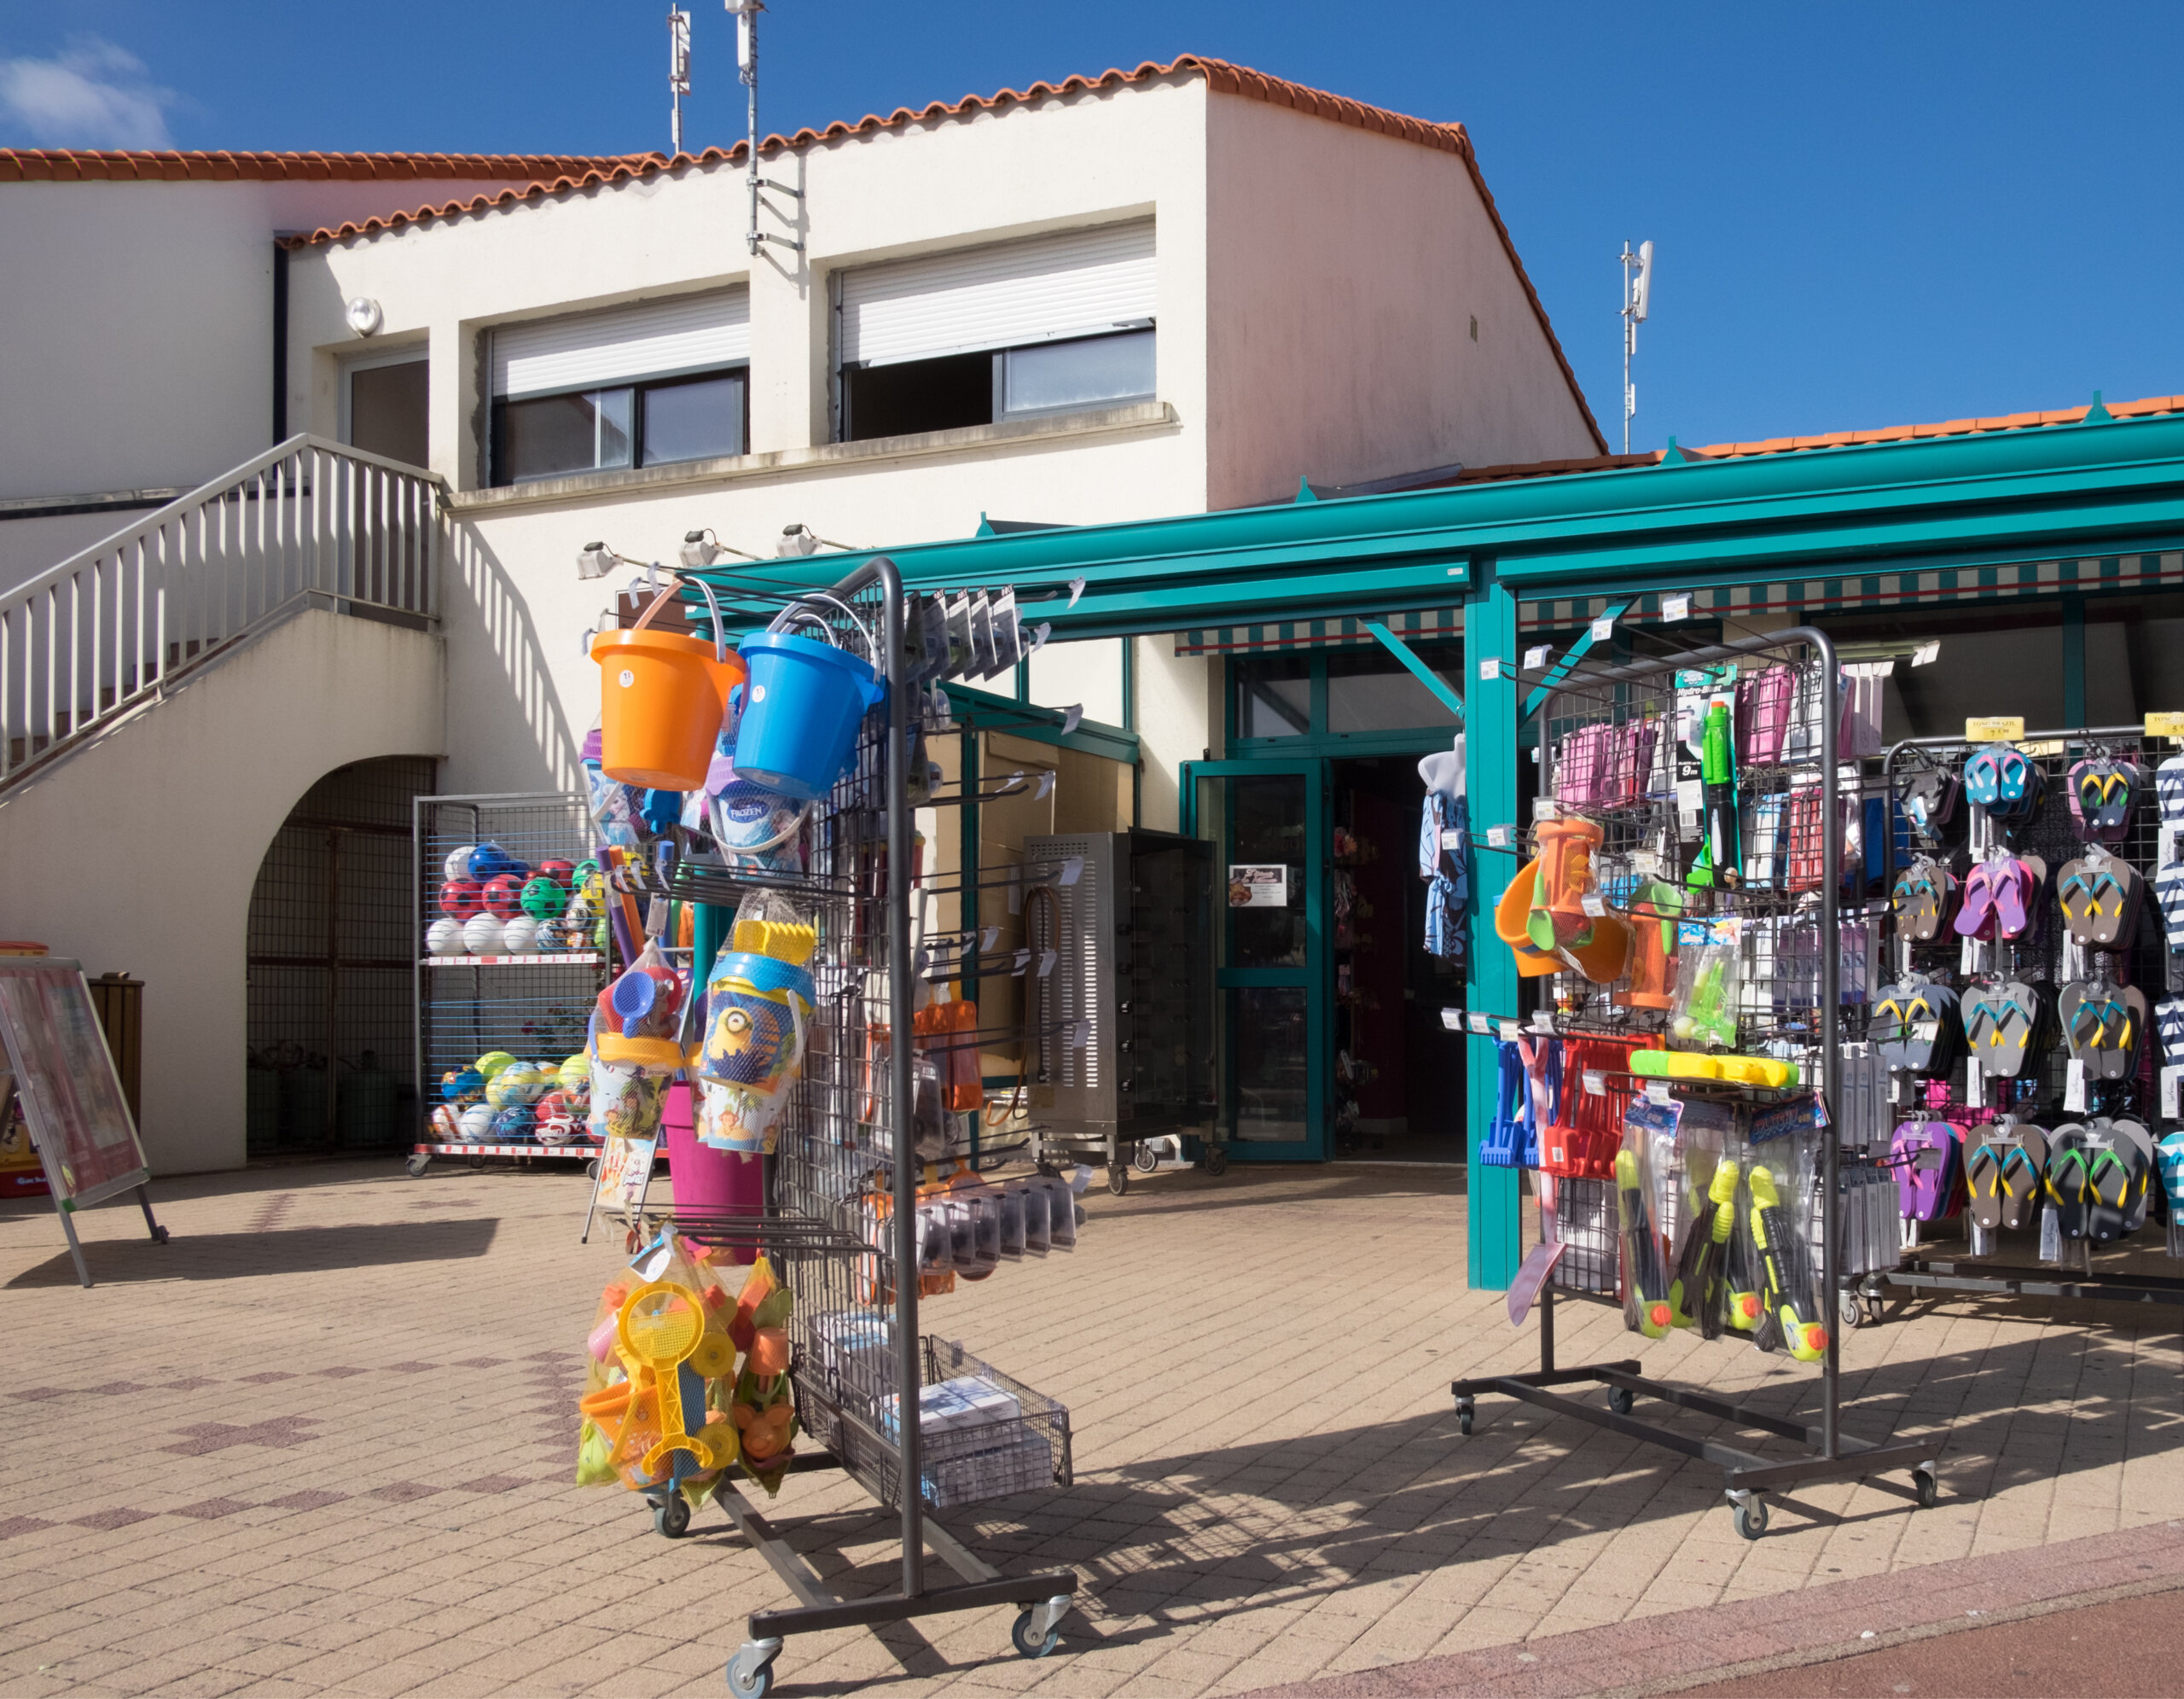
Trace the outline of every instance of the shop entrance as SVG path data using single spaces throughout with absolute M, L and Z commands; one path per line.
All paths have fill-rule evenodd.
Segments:
M 1442 957 L 1428 950 L 1426 933 L 1427 884 L 1419 875 L 1419 847 L 1425 788 L 1413 756 L 1329 760 L 1329 916 L 1333 961 L 1331 1119 L 1334 1156 L 1460 1164 L 1465 1157 L 1465 1044 L 1461 1035 L 1444 1028 L 1441 1010 L 1463 1004 L 1461 955 Z

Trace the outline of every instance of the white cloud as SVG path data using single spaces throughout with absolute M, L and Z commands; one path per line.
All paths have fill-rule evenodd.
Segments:
M 165 110 L 177 101 L 174 92 L 149 83 L 147 66 L 125 50 L 96 37 L 77 37 L 53 58 L 0 58 L 0 126 L 25 134 L 34 143 L 45 146 L 142 149 L 172 147 Z

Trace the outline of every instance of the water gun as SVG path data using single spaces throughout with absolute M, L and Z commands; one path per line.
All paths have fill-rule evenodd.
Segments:
M 1802 1247 L 1790 1230 L 1773 1173 L 1763 1164 L 1754 1163 L 1749 1179 L 1752 1204 L 1750 1219 L 1754 1243 L 1761 1257 L 1765 1288 L 1764 1319 L 1780 1328 L 1785 1346 L 1796 1361 L 1820 1361 L 1827 1344 L 1827 1332 L 1815 1314 L 1809 1300 L 1809 1280 L 1802 1266 L 1793 1286 L 1789 1275 L 1787 1258 L 1801 1254 Z
M 1674 1326 L 1699 1325 L 1703 1338 L 1714 1339 L 1721 1332 L 1721 1307 L 1714 1300 L 1734 1219 L 1734 1203 L 1740 1169 L 1735 1161 L 1725 1158 L 1718 1162 L 1708 1186 L 1693 1189 L 1691 1219 L 1669 1295 Z
M 1741 883 L 1741 847 L 1735 800 L 1735 777 L 1728 702 L 1716 701 L 1708 710 L 1702 736 L 1701 773 L 1705 831 L 1705 859 L 1715 879 L 1731 888 Z
M 1638 1305 L 1639 1330 L 1647 1338 L 1663 1338 L 1675 1324 L 1667 1278 L 1641 1187 L 1635 1154 L 1625 1149 L 1618 1153 L 1615 1162 L 1622 1231 L 1629 1251 L 1629 1266 Z
M 1681 1040 L 1703 1039 L 1711 1044 L 1733 1048 L 1736 1039 L 1736 1022 L 1732 1013 L 1724 1009 L 1728 960 L 1719 957 L 1702 964 L 1684 1012 L 1675 1017 L 1670 1032 Z

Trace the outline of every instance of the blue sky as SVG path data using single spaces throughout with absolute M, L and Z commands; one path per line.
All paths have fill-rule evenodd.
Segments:
M 1659 251 L 1653 317 L 1641 335 L 1637 447 L 1856 428 L 2184 391 L 2184 162 L 2169 113 L 2184 44 L 2184 6 L 2175 4 L 1865 3 L 1669 6 L 1357 0 L 1339 9 L 1285 0 L 1115 0 L 1089 7 L 943 0 L 922 7 L 864 0 L 775 0 L 764 33 L 765 127 L 784 129 L 1195 50 L 1399 110 L 1468 125 L 1489 181 L 1605 429 L 1616 433 L 1619 244 L 1650 236 Z M 0 7 L 0 144 L 620 153 L 666 144 L 665 4 L 550 0 L 520 6 L 387 0 L 376 6 L 6 0 Z M 695 12 L 697 90 L 686 110 L 691 145 L 734 141 L 742 127 L 729 22 L 714 0 L 683 0 Z M 1324 209 L 1330 236 L 1371 249 L 1339 202 Z

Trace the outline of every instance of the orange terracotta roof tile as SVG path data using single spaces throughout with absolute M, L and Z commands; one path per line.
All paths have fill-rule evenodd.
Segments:
M 892 113 L 765 137 L 758 145 L 761 155 L 921 123 L 966 117 L 1018 105 L 1181 75 L 1202 75 L 1211 88 L 1448 153 L 1462 160 L 1593 439 L 1604 453 L 1607 446 L 1481 172 L 1464 125 L 1419 119 L 1210 57 L 1185 54 L 1165 66 L 1148 60 L 1133 70 L 1111 69 L 1096 77 L 1072 75 L 1057 83 L 1035 82 L 1021 91 L 1005 89 L 991 96 L 967 95 L 952 104 L 936 102 L 917 110 L 899 107 Z M 611 187 L 673 170 L 743 163 L 748 144 L 740 143 L 727 149 L 709 148 L 698 154 L 651 154 L 560 161 L 526 187 L 319 230 L 290 240 L 292 247 L 366 236 L 412 224 L 482 212 L 595 187 Z
M 2048 428 L 2082 422 L 2090 409 L 2083 404 L 2074 408 L 2027 411 L 2002 416 L 1707 445 L 1680 445 L 1679 453 L 1693 459 L 1726 460 L 1850 446 L 1884 445 L 2009 431 Z M 1639 453 L 1466 468 L 1450 481 L 1458 486 L 1658 465 L 1666 457 L 1662 451 Z M 2124 420 L 2184 413 L 2184 394 L 2103 404 L 2111 418 Z
M 584 171 L 605 161 L 592 156 L 387 153 L 118 151 L 61 149 L 0 149 L 0 182 L 322 180 L 459 180 L 488 178 L 537 179 Z

